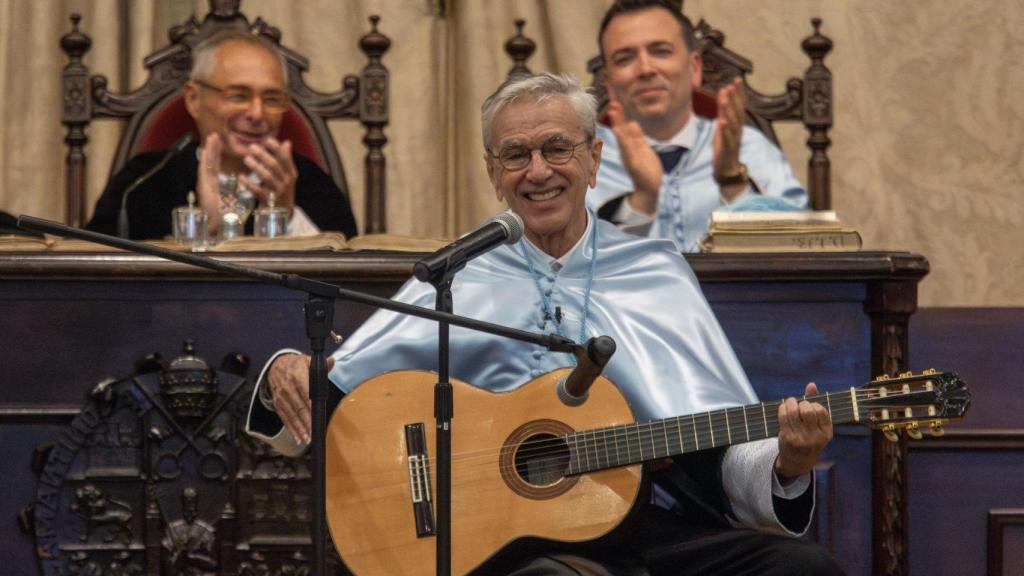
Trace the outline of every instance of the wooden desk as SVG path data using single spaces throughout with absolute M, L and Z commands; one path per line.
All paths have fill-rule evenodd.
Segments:
M 127 376 L 136 360 L 153 351 L 171 359 L 179 353 L 184 338 L 195 339 L 197 353 L 213 362 L 236 350 L 248 355 L 257 367 L 277 348 L 303 345 L 302 296 L 279 287 L 221 277 L 209 271 L 124 253 L 84 254 L 36 252 L 0 254 L 0 389 L 3 395 L 0 405 L 0 472 L 8 481 L 8 496 L 0 506 L 0 517 L 10 518 L 33 498 L 36 480 L 29 467 L 34 445 L 53 441 L 78 413 L 89 390 L 103 378 Z M 928 273 L 928 262 L 919 255 L 892 251 L 836 254 L 752 255 L 692 255 L 688 258 L 760 397 L 770 400 L 801 393 L 804 383 L 813 379 L 822 390 L 835 391 L 870 380 L 873 375 L 908 370 L 908 318 L 916 309 L 917 282 Z M 814 537 L 833 551 L 851 574 L 907 574 L 906 443 L 890 444 L 860 428 L 841 427 L 818 472 L 818 511 Z M 246 254 L 218 256 L 228 261 L 307 276 L 380 295 L 390 295 L 410 274 L 416 254 L 369 252 L 330 254 Z M 0 537 L 6 544 L 0 558 L 4 566 L 35 566 L 33 539 L 0 522 Z M 366 306 L 336 303 L 336 331 L 347 335 L 372 312 Z

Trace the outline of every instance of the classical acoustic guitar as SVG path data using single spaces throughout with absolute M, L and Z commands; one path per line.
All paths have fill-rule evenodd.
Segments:
M 586 402 L 570 407 L 557 398 L 556 388 L 568 369 L 548 373 L 513 391 L 499 394 L 454 381 L 455 416 L 452 430 L 451 565 L 454 574 L 469 572 L 510 543 L 526 536 L 569 543 L 591 540 L 609 533 L 630 511 L 641 487 L 641 462 L 777 436 L 777 402 L 766 402 L 636 424 L 627 401 L 610 381 L 600 377 L 590 389 Z M 386 373 L 365 382 L 343 399 L 327 430 L 327 517 L 333 541 L 348 567 L 358 575 L 429 574 L 435 569 L 434 479 L 432 454 L 434 443 L 433 391 L 436 374 L 416 370 Z M 859 387 L 805 398 L 827 407 L 835 424 L 859 423 L 882 431 L 893 440 L 901 429 L 917 439 L 923 430 L 940 435 L 945 422 L 963 417 L 971 399 L 966 386 L 955 374 L 929 372 L 882 378 Z

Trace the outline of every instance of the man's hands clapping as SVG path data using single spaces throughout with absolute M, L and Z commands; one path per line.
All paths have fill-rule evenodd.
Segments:
M 717 124 L 713 142 L 713 174 L 720 176 L 728 176 L 737 174 L 741 170 L 740 151 L 745 114 L 746 100 L 741 78 L 737 77 L 717 93 Z M 748 186 L 744 183 L 720 187 L 720 193 L 725 199 L 731 200 L 744 192 Z
M 292 155 L 292 144 L 288 141 L 283 143 L 271 137 L 258 144 L 251 144 L 248 148 L 248 153 L 241 161 L 257 178 L 239 174 L 239 184 L 255 194 L 262 206 L 269 204 L 269 197 L 272 192 L 275 198 L 275 206 L 287 209 L 290 214 L 295 205 L 295 193 L 298 174 Z M 224 167 L 224 141 L 218 133 L 212 133 L 205 140 L 200 158 L 196 188 L 198 205 L 207 212 L 208 232 L 212 235 L 219 231 L 221 206 L 219 177 Z
M 608 90 L 609 102 L 607 109 L 609 125 L 618 142 L 623 163 L 629 173 L 634 185 L 634 190 L 627 200 L 635 211 L 647 214 L 653 214 L 657 206 L 662 179 L 664 175 L 662 166 L 657 154 L 646 141 L 641 127 L 637 121 L 626 119 L 622 104 L 617 101 L 613 90 Z
M 268 204 L 270 194 L 273 193 L 275 198 L 275 206 L 288 209 L 290 213 L 295 204 L 295 193 L 298 174 L 292 155 L 292 144 L 289 140 L 282 143 L 275 138 L 269 137 L 261 144 L 253 144 L 249 146 L 249 153 L 243 160 L 245 166 L 258 176 L 258 181 L 246 175 L 239 175 L 239 183 L 254 192 L 264 207 Z

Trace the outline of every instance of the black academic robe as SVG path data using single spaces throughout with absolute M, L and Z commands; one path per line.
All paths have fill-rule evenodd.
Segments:
M 199 164 L 196 153 L 198 146 L 194 144 L 184 150 L 144 182 L 129 195 L 126 206 L 128 215 L 130 239 L 161 239 L 172 234 L 172 209 L 187 205 L 188 192 L 195 189 Z M 293 155 L 298 174 L 296 186 L 296 203 L 322 231 L 338 231 L 350 238 L 357 234 L 355 220 L 347 199 L 329 175 L 322 171 L 316 163 L 301 155 Z M 109 182 L 98 202 L 93 216 L 86 229 L 116 236 L 118 216 L 123 193 L 132 182 L 161 161 L 166 151 L 143 153 L 131 159 Z M 252 217 L 247 224 L 247 233 L 252 233 Z

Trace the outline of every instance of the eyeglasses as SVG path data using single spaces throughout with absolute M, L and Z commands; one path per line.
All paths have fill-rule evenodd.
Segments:
M 246 87 L 233 87 L 222 88 L 198 79 L 192 79 L 195 83 L 203 87 L 217 92 L 225 105 L 231 110 L 240 110 L 248 107 L 256 96 L 261 100 L 264 110 L 269 114 L 282 114 L 289 108 L 291 101 L 290 95 L 286 91 L 273 89 L 257 93 Z
M 561 139 L 553 139 L 545 142 L 539 149 L 544 160 L 551 165 L 564 165 L 573 157 L 577 148 L 590 140 L 586 139 L 574 144 Z M 511 171 L 520 170 L 528 166 L 532 158 L 532 152 L 537 149 L 520 146 L 510 146 L 503 149 L 496 155 L 487 150 L 490 156 L 497 159 L 504 169 Z

